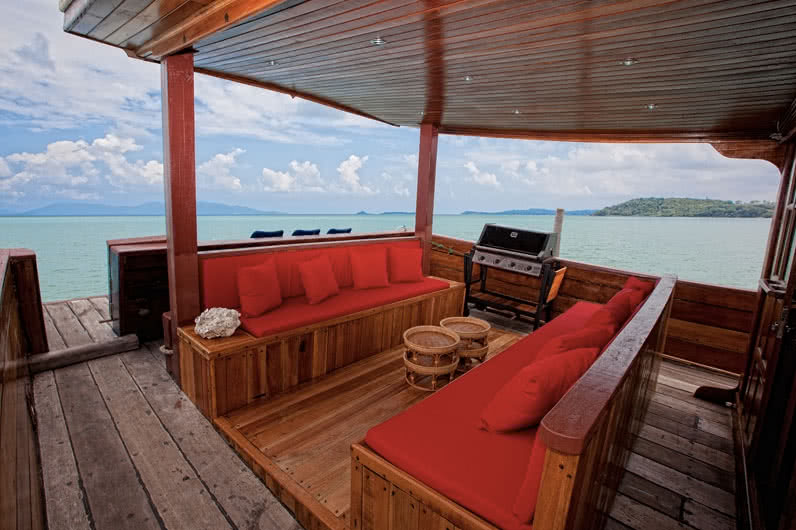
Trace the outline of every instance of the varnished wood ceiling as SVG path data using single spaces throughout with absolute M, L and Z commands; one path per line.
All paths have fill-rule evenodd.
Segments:
M 164 53 L 192 46 L 197 71 L 296 94 L 398 125 L 417 126 L 422 120 L 439 124 L 441 132 L 539 138 L 604 140 L 768 138 L 793 121 L 793 103 L 796 98 L 796 1 L 702 0 L 542 0 L 315 0 L 274 2 L 245 0 L 75 0 L 66 15 L 66 30 L 127 49 L 129 54 L 156 61 Z M 72 8 L 83 2 L 81 16 Z M 255 7 L 267 8 L 253 15 Z

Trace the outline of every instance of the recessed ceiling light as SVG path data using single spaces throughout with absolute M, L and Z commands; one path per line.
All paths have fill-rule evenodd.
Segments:
M 521 111 L 518 109 L 514 109 L 513 112 L 514 115 L 517 115 L 521 114 Z
M 419 115 L 422 116 L 424 116 L 425 112 L 424 114 L 424 111 L 420 110 L 422 111 L 419 111 Z
M 645 105 L 645 108 L 650 111 L 656 110 L 658 108 L 657 104 L 653 103 L 648 103 L 650 104 Z
M 386 44 L 386 41 L 380 37 L 376 37 L 370 41 L 371 44 L 377 46 L 382 46 Z
M 471 75 L 467 75 L 463 77 L 464 81 L 469 82 L 473 80 L 473 77 Z
M 619 62 L 622 65 L 627 66 L 631 66 L 637 63 L 638 59 L 632 57 L 628 57 Z
M 266 65 L 267 64 L 269 66 L 273 66 L 277 65 L 277 61 L 272 59 L 272 60 L 267 61 Z

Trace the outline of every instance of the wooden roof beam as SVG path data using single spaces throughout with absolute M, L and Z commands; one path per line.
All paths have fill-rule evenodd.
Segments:
M 189 48 L 199 40 L 235 24 L 259 12 L 276 6 L 286 0 L 213 0 L 197 12 L 161 34 L 154 37 L 136 49 L 135 53 L 139 56 L 158 60 L 164 57 Z

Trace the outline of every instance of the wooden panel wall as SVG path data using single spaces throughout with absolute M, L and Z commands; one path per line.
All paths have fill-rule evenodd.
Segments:
M 37 276 L 32 274 L 35 270 L 35 257 L 30 251 L 0 250 L 0 528 L 6 529 L 25 528 L 45 528 L 43 493 L 39 472 L 40 468 L 36 446 L 36 436 L 30 414 L 29 394 L 31 380 L 24 360 L 33 348 L 46 350 L 46 339 L 41 322 L 41 336 L 35 336 L 37 325 L 36 311 L 28 300 L 38 301 L 38 319 L 42 318 Z
M 215 418 L 262 398 L 269 398 L 339 368 L 401 344 L 403 331 L 413 326 L 437 323 L 444 317 L 461 315 L 464 293 L 464 285 L 454 285 L 448 289 L 427 294 L 319 324 L 268 337 L 257 339 L 241 332 L 230 338 L 205 341 L 195 335 L 191 326 L 179 329 L 179 337 L 185 353 L 182 360 L 183 390 L 209 418 Z
M 755 291 L 678 280 L 675 289 L 671 320 L 664 354 L 735 373 L 742 373 L 746 364 L 746 349 L 752 325 L 756 296 Z M 642 274 L 613 269 L 562 259 L 561 264 L 569 267 L 553 308 L 554 317 L 562 313 L 579 301 L 605 303 L 619 290 L 630 275 L 646 277 Z M 488 289 L 535 299 L 538 295 L 538 280 L 506 271 L 493 270 L 489 274 Z M 432 257 L 432 275 L 463 281 L 463 261 L 461 256 L 447 252 L 436 245 Z M 473 243 L 449 237 L 435 235 L 433 241 L 458 253 L 468 252 Z

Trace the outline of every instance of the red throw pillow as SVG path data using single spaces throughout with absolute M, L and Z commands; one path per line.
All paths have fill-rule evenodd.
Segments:
M 618 320 L 616 315 L 608 308 L 604 306 L 594 313 L 594 314 L 587 322 L 585 326 L 587 328 L 592 327 L 596 328 L 599 327 L 612 328 L 614 333 L 625 323 L 622 321 Z
M 330 261 L 327 255 L 323 255 L 316 258 L 300 263 L 297 265 L 307 300 L 309 304 L 317 304 L 330 297 L 339 293 L 339 287 Z
M 423 281 L 422 260 L 422 248 L 389 248 L 389 279 L 391 283 L 418 282 Z
M 530 458 L 529 459 L 526 475 L 513 505 L 513 513 L 520 523 L 531 523 L 534 514 L 540 486 L 542 478 L 546 448 L 541 438 L 541 433 L 537 430 Z
M 642 280 L 636 277 L 630 276 L 626 282 L 623 287 L 623 289 L 631 289 L 638 290 L 644 293 L 644 297 L 648 296 L 653 290 L 655 286 L 654 282 L 650 281 Z
M 280 286 L 274 258 L 254 267 L 245 267 L 238 270 L 237 276 L 238 292 L 241 309 L 241 314 L 245 317 L 256 317 L 280 305 L 282 301 Z
M 522 369 L 498 391 L 481 414 L 481 427 L 486 430 L 497 432 L 506 432 L 535 426 L 586 371 L 599 354 L 600 349 L 596 347 L 574 349 L 561 354 L 534 362 Z
M 561 336 L 561 347 L 565 350 L 570 350 L 582 348 L 597 348 L 601 350 L 614 336 L 615 330 L 611 327 L 585 327 L 577 331 Z
M 617 293 L 604 305 L 604 309 L 612 314 L 617 322 L 624 324 L 637 305 L 636 296 L 641 293 L 632 289 L 622 289 Z
M 355 289 L 365 289 L 379 287 L 385 287 L 389 285 L 387 266 L 387 255 L 386 248 L 379 248 L 377 249 L 370 249 L 352 250 L 350 256 L 353 280 Z

